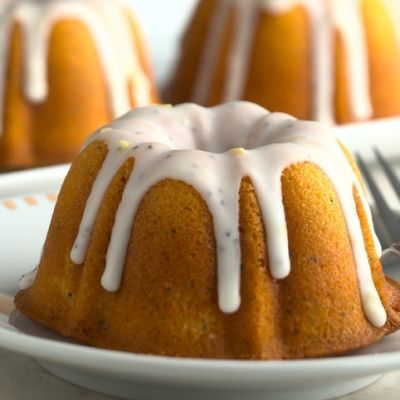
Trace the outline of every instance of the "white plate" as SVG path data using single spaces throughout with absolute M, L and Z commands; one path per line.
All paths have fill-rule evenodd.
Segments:
M 36 169 L 23 172 L 0 174 L 0 264 L 1 268 L 0 293 L 15 293 L 18 277 L 30 270 L 39 262 L 42 246 L 45 238 L 59 188 L 68 169 L 67 165 Z
M 97 349 L 47 338 L 46 332 L 39 332 L 40 337 L 19 332 L 4 318 L 0 318 L 0 346 L 34 357 L 47 369 L 62 378 L 82 386 L 109 394 L 129 399 L 236 399 L 326 399 L 345 394 L 363 387 L 375 381 L 382 373 L 400 368 L 400 333 L 389 336 L 377 345 L 365 350 L 363 354 L 343 357 L 290 361 L 224 361 L 185 359 L 139 355 Z
M 370 161 L 373 156 L 372 148 L 377 148 L 389 158 L 396 160 L 400 160 L 400 153 L 399 149 L 400 139 L 400 117 L 393 117 L 391 118 L 379 119 L 371 121 L 339 125 L 333 128 L 338 137 L 353 153 L 357 152 L 361 154 Z
M 64 341 L 46 331 L 41 330 L 22 333 L 9 323 L 7 317 L 0 315 L 0 346 L 35 358 L 52 373 L 81 386 L 124 398 L 147 399 L 202 399 L 206 398 L 221 399 L 327 399 L 359 389 L 373 382 L 383 373 L 400 368 L 400 333 L 389 336 L 376 345 L 356 354 L 343 357 L 289 361 L 224 361 L 185 359 L 140 355 L 97 349 Z M 62 166 L 0 176 L 0 292 L 15 294 L 20 275 L 34 268 L 39 259 L 42 245 L 54 205 L 54 197 L 67 170 L 67 166 Z M 338 129 L 340 136 L 350 149 L 357 150 L 361 147 L 367 151 L 375 144 L 374 132 L 379 127 L 380 135 L 379 147 L 391 150 L 397 141 L 399 119 L 388 124 L 382 121 L 369 125 L 360 124 L 351 129 L 344 127 Z

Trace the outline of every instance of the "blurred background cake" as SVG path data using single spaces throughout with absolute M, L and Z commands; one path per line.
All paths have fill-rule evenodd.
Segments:
M 341 123 L 400 114 L 400 31 L 396 22 L 400 17 L 400 3 L 395 0 L 361 0 L 355 1 L 333 0 L 245 0 L 201 0 L 184 35 L 180 57 L 166 92 L 166 100 L 175 103 L 190 101 L 205 105 L 212 105 L 224 101 L 242 99 L 253 101 L 273 111 L 284 111 L 301 118 Z
M 149 104 L 157 100 L 151 69 L 141 33 L 131 9 L 131 2 L 120 0 L 3 0 L 0 5 L 0 113 L 1 117 L 0 138 L 0 170 L 70 161 L 78 151 L 87 135 L 97 128 L 129 110 L 132 106 Z

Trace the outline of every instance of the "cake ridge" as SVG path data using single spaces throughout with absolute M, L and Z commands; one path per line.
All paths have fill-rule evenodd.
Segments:
M 240 275 L 239 190 L 242 178 L 250 177 L 259 201 L 268 242 L 271 275 L 278 279 L 286 278 L 290 271 L 289 249 L 281 188 L 281 173 L 292 164 L 307 162 L 316 164 L 327 175 L 338 195 L 349 232 L 350 241 L 353 249 L 364 312 L 371 323 L 376 326 L 383 326 L 386 320 L 386 314 L 373 282 L 353 194 L 354 187 L 359 196 L 373 233 L 371 215 L 360 184 L 330 129 L 312 121 L 299 121 L 284 113 L 271 113 L 259 106 L 245 102 L 233 102 L 207 109 L 193 104 L 186 104 L 170 108 L 157 106 L 137 108 L 91 137 L 88 144 L 98 141 L 104 141 L 108 147 L 108 153 L 88 198 L 78 234 L 71 252 L 72 261 L 78 265 L 84 262 L 95 220 L 107 187 L 122 164 L 130 158 L 134 158 L 134 168 L 127 182 L 116 214 L 106 258 L 106 264 L 101 282 L 103 287 L 110 291 L 117 291 L 121 281 L 126 253 L 136 213 L 142 199 L 152 186 L 166 179 L 182 181 L 196 189 L 206 203 L 213 217 L 218 269 L 218 298 L 220 309 L 228 313 L 236 312 L 240 305 Z M 209 122 L 209 131 L 204 135 L 226 138 L 227 147 L 223 151 L 211 153 L 207 151 L 193 149 L 185 150 L 185 135 L 192 138 L 194 128 L 205 119 Z M 168 123 L 172 124 L 177 135 L 175 144 L 169 136 L 172 127 Z M 232 138 L 238 141 L 238 137 L 242 140 L 232 147 Z M 379 255 L 379 244 L 375 238 L 376 251 Z M 280 136 L 276 135 L 276 129 L 280 130 Z M 154 132 L 154 125 L 160 128 Z

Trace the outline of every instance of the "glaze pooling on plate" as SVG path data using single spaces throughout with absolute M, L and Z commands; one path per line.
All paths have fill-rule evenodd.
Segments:
M 7 84 L 5 80 L 8 61 L 8 48 L 13 28 L 17 23 L 21 28 L 24 46 L 23 50 L 25 63 L 24 70 L 24 93 L 27 99 L 34 103 L 40 103 L 46 100 L 49 91 L 47 76 L 48 48 L 52 30 L 59 21 L 70 19 L 79 20 L 89 30 L 98 52 L 99 59 L 103 69 L 109 93 L 111 111 L 115 118 L 130 110 L 130 96 L 139 104 L 148 104 L 152 102 L 149 96 L 150 83 L 138 60 L 137 50 L 131 40 L 132 35 L 129 20 L 134 18 L 128 1 L 122 0 L 83 0 L 79 1 L 63 0 L 1 0 L 0 8 L 0 93 L 4 93 Z M 4 99 L 0 99 L 0 116 L 4 110 Z M 134 85 L 129 84 L 134 81 Z
M 207 109 L 193 104 L 184 104 L 176 107 L 154 106 L 135 109 L 92 136 L 89 142 L 104 141 L 108 147 L 108 154 L 98 174 L 87 202 L 77 237 L 71 252 L 71 258 L 77 265 L 84 262 L 97 215 L 108 187 L 122 164 L 130 158 L 134 158 L 135 165 L 126 185 L 116 215 L 101 283 L 107 291 L 117 291 L 120 285 L 128 245 L 136 213 L 142 199 L 150 188 L 164 179 L 172 179 L 182 181 L 194 187 L 205 201 L 213 218 L 217 255 L 218 296 L 220 309 L 228 313 L 235 312 L 240 306 L 241 253 L 239 227 L 239 189 L 243 177 L 249 177 L 255 189 L 262 213 L 263 221 L 266 231 L 275 233 L 268 235 L 269 263 L 272 276 L 277 279 L 285 278 L 290 272 L 290 263 L 285 213 L 282 197 L 281 176 L 284 169 L 296 163 L 308 162 L 317 165 L 330 180 L 338 195 L 347 225 L 356 264 L 362 303 L 367 318 L 374 326 L 383 326 L 386 320 L 386 314 L 373 282 L 352 190 L 356 188 L 372 226 L 370 212 L 358 180 L 330 129 L 314 122 L 300 121 L 286 114 L 269 112 L 261 107 L 248 102 L 234 102 Z M 377 252 L 381 252 L 376 240 Z
M 356 119 L 366 119 L 372 117 L 372 108 L 369 87 L 369 69 L 365 34 L 362 13 L 362 0 L 217 0 L 215 6 L 214 16 L 211 20 L 191 99 L 200 104 L 205 103 L 211 83 L 213 73 L 224 38 L 224 33 L 231 14 L 239 17 L 233 31 L 233 42 L 228 51 L 228 61 L 224 75 L 222 102 L 241 99 L 247 79 L 248 62 L 253 38 L 256 33 L 259 16 L 263 13 L 274 15 L 283 15 L 298 7 L 302 7 L 308 16 L 310 27 L 311 59 L 311 70 L 313 93 L 313 119 L 332 123 L 334 119 L 334 31 L 340 34 L 343 44 L 350 107 Z M 383 4 L 391 16 L 400 15 L 400 5 L 392 0 L 385 0 Z M 398 35 L 400 44 L 400 30 L 396 28 Z

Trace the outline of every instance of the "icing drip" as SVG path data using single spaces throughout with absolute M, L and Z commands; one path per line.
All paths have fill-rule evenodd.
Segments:
M 4 93 L 6 82 L 6 71 L 8 60 L 7 56 L 12 26 L 17 22 L 21 25 L 24 36 L 24 50 L 26 63 L 24 71 L 24 91 L 27 99 L 34 103 L 39 103 L 45 101 L 49 91 L 47 77 L 47 61 L 48 45 L 53 27 L 59 20 L 74 19 L 81 21 L 90 32 L 97 49 L 106 80 L 109 93 L 111 111 L 115 117 L 121 115 L 130 109 L 129 82 L 135 82 L 131 86 L 132 96 L 139 105 L 145 105 L 151 103 L 149 96 L 150 83 L 139 63 L 137 51 L 133 43 L 128 19 L 129 3 L 121 0 L 111 2 L 104 0 L 86 0 L 82 1 L 60 0 L 3 0 L 0 9 L 0 93 Z M 4 111 L 4 98 L 0 98 L 0 116 Z
M 336 28 L 343 39 L 346 73 L 348 80 L 349 101 L 352 113 L 356 119 L 366 119 L 372 116 L 372 109 L 369 91 L 369 70 L 365 35 L 361 11 L 361 0 L 218 0 L 215 5 L 216 9 L 212 18 L 206 39 L 192 96 L 192 100 L 201 104 L 206 104 L 212 81 L 212 75 L 217 60 L 217 56 L 222 43 L 224 30 L 232 13 L 238 20 L 233 36 L 233 40 L 228 57 L 223 91 L 221 101 L 236 100 L 242 97 L 247 77 L 248 63 L 252 40 L 257 26 L 257 15 L 263 12 L 280 15 L 288 12 L 296 6 L 302 6 L 307 12 L 310 22 L 312 69 L 310 76 L 314 77 L 312 82 L 313 98 L 313 119 L 330 123 L 334 121 L 334 59 L 333 34 Z M 384 4 L 391 10 L 395 7 L 390 0 L 385 0 Z M 396 6 L 398 12 L 400 7 Z
M 356 264 L 362 303 L 366 316 L 373 325 L 382 326 L 386 320 L 386 315 L 373 282 L 353 194 L 354 186 L 362 201 L 372 229 L 371 214 L 358 181 L 331 131 L 315 122 L 301 121 L 282 113 L 271 113 L 256 105 L 244 102 L 234 102 L 207 109 L 189 103 L 171 108 L 156 106 L 135 109 L 92 136 L 89 142 L 100 140 L 107 143 L 109 151 L 89 196 L 76 240 L 71 253 L 72 260 L 79 265 L 84 262 L 95 221 L 107 188 L 120 167 L 130 157 L 135 158 L 135 166 L 126 184 L 115 219 L 101 283 L 108 291 L 117 291 L 121 282 L 127 249 L 136 213 L 141 201 L 150 188 L 164 179 L 173 179 L 185 182 L 195 188 L 207 204 L 213 219 L 217 255 L 218 297 L 221 310 L 228 313 L 236 311 L 240 305 L 240 264 L 241 256 L 239 226 L 239 191 L 243 177 L 250 177 L 257 195 L 268 240 L 270 270 L 273 278 L 282 279 L 290 273 L 290 263 L 285 213 L 282 199 L 281 176 L 284 169 L 295 163 L 310 162 L 320 167 L 331 181 L 340 201 L 347 226 Z
M 368 59 L 365 35 L 361 11 L 362 0 L 355 0 L 351 1 L 345 0 L 337 0 L 331 3 L 334 25 L 339 31 L 342 37 L 344 46 L 346 66 L 349 88 L 350 103 L 352 107 L 352 110 L 356 119 L 367 119 L 373 114 L 369 90 L 369 82 Z
M 19 281 L 19 289 L 22 290 L 30 288 L 33 284 L 36 278 L 37 274 L 37 268 L 35 268 L 35 269 L 22 276 L 20 280 Z
M 329 22 L 329 13 L 327 8 L 322 1 L 315 2 L 315 7 L 309 7 L 311 40 L 312 70 L 311 75 L 314 80 L 312 87 L 313 107 L 312 106 L 313 119 L 330 123 L 334 122 L 333 101 L 334 86 L 333 77 L 333 51 L 332 28 Z
M 248 44 L 252 42 L 254 31 L 251 29 L 247 29 L 248 26 L 254 26 L 257 21 L 257 8 L 248 6 L 248 0 L 242 0 L 237 2 L 235 15 L 241 17 L 237 19 L 238 28 L 234 33 L 233 44 L 230 58 L 227 62 L 227 75 L 231 77 L 235 77 L 235 79 L 228 79 L 225 86 L 225 92 L 223 95 L 224 101 L 230 101 L 239 99 L 244 90 L 244 85 L 246 81 L 247 71 L 248 64 L 242 62 L 242 59 L 248 59 L 251 54 L 251 46 Z M 234 56 L 239 53 L 241 58 Z
M 197 76 L 199 77 L 195 80 L 192 95 L 192 100 L 198 103 L 203 104 L 207 101 L 208 89 L 211 85 L 213 67 L 216 63 L 219 49 L 222 44 L 223 33 L 225 27 L 223 21 L 226 21 L 229 16 L 229 12 L 230 0 L 221 0 L 214 3 L 216 8 L 210 25 L 205 44 L 205 49 L 201 58 L 199 70 Z

